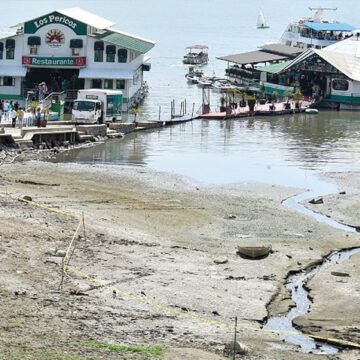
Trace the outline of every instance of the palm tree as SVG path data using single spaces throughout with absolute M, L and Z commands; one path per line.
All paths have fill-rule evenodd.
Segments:
M 238 97 L 240 93 L 240 90 L 238 88 L 232 87 L 234 88 L 230 88 L 227 90 L 227 94 L 230 96 L 232 96 L 232 103 L 235 103 L 235 97 Z
M 134 122 L 136 123 L 137 114 L 139 113 L 139 109 L 137 107 L 133 107 L 130 109 L 130 113 L 134 115 Z
M 303 95 L 300 89 L 296 89 L 298 90 L 294 93 L 293 97 L 296 102 L 296 107 L 299 108 L 300 106 L 299 101 L 302 99 Z

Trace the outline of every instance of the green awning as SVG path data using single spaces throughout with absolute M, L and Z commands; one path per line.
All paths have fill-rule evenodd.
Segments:
M 112 45 L 107 45 L 106 48 L 106 54 L 115 54 L 116 52 L 116 46 Z
M 142 64 L 142 70 L 145 71 L 150 71 L 151 67 L 151 64 L 147 62 L 146 62 Z
M 15 48 L 15 40 L 13 39 L 7 39 L 6 42 L 6 46 L 4 46 L 8 49 L 9 48 Z
M 70 48 L 83 48 L 83 40 L 81 39 L 71 39 L 70 42 Z
M 103 41 L 96 41 L 94 44 L 94 50 L 104 50 L 104 45 Z
M 41 45 L 41 38 L 37 36 L 32 36 L 28 37 L 28 45 L 33 46 L 37 46 Z
M 115 45 L 119 47 L 128 49 L 139 52 L 144 54 L 150 50 L 155 46 L 155 43 L 142 39 L 121 33 L 109 30 L 108 30 L 101 34 L 97 34 L 96 37 L 97 39 L 102 40 Z
M 293 61 L 291 60 L 283 62 L 272 64 L 267 66 L 259 67 L 256 68 L 257 71 L 265 72 L 269 73 L 276 74 L 280 72 Z

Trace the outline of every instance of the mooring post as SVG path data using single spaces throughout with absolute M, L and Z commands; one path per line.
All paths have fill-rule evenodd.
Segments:
M 159 107 L 159 117 L 158 118 L 160 122 L 161 114 L 161 104 Z
M 237 317 L 235 317 L 235 322 L 234 335 L 234 339 L 233 354 L 233 360 L 237 359 L 236 358 L 236 340 L 237 324 Z
M 174 114 L 175 108 L 174 110 L 175 106 L 175 99 L 173 99 L 171 105 L 171 119 L 173 119 L 174 115 Z
M 193 118 L 194 111 L 195 103 L 193 103 L 192 109 L 192 113 L 191 118 Z

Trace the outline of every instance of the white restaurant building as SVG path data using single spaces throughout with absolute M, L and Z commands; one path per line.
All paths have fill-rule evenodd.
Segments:
M 0 99 L 18 101 L 21 105 L 25 101 L 28 90 L 36 88 L 39 83 L 46 82 L 49 92 L 56 91 L 61 91 L 61 83 L 66 84 L 68 90 L 76 84 L 76 88 L 94 88 L 119 89 L 123 91 L 124 110 L 137 101 L 142 90 L 143 78 L 143 71 L 151 70 L 145 54 L 154 47 L 155 42 L 113 29 L 114 23 L 98 16 L 78 8 L 71 8 L 52 12 L 16 25 L 16 33 L 7 37 L 0 39 Z

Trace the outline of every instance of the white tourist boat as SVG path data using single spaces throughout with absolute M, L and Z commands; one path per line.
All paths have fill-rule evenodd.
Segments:
M 309 48 L 315 48 L 320 49 L 326 47 L 346 38 L 352 36 L 352 32 L 356 28 L 346 23 L 341 23 L 337 21 L 330 21 L 323 19 L 324 11 L 336 11 L 337 8 L 310 8 L 309 9 L 315 12 L 314 16 L 307 18 L 303 18 L 297 21 L 291 22 L 287 27 L 280 40 L 280 43 L 284 45 L 306 49 Z
M 238 88 L 238 87 L 232 84 L 226 80 L 217 80 L 219 81 L 215 81 L 213 85 L 213 90 L 222 93 L 227 92 L 231 89 L 233 89 Z
M 194 45 L 192 46 L 188 46 L 186 49 L 186 54 L 184 55 L 183 62 L 185 64 L 196 65 L 200 65 L 207 64 L 208 62 L 208 47 L 204 45 Z
M 269 27 L 266 22 L 265 19 L 262 9 L 261 10 L 260 8 L 258 17 L 257 22 L 257 28 L 260 29 L 264 29 L 269 28 Z

